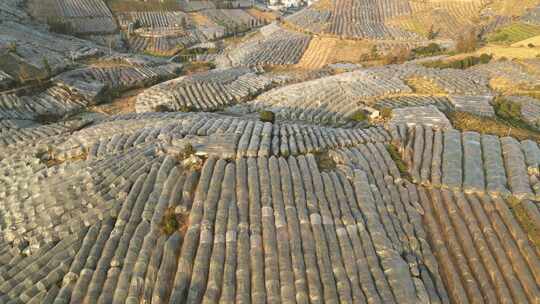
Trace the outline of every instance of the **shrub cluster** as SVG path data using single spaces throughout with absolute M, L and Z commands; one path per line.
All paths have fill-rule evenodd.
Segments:
M 47 20 L 47 24 L 49 27 L 50 31 L 57 33 L 69 35 L 71 35 L 75 32 L 72 26 L 69 22 L 65 21 L 58 17 L 48 17 Z
M 259 113 L 259 117 L 260 121 L 264 122 L 268 122 L 273 123 L 275 122 L 275 114 L 271 111 L 262 111 Z
M 441 60 L 423 63 L 424 66 L 432 68 L 438 68 L 443 69 L 448 68 L 461 69 L 465 69 L 478 64 L 485 64 L 490 62 L 493 57 L 489 54 L 484 53 L 479 56 L 469 56 L 462 59 L 448 62 Z
M 444 49 L 440 47 L 440 45 L 436 43 L 431 43 L 426 46 L 414 48 L 412 51 L 416 56 L 431 56 L 435 55 L 440 54 L 444 51 Z
M 494 103 L 494 108 L 497 115 L 502 118 L 511 121 L 522 121 L 521 108 L 521 104 L 502 98 L 498 98 Z

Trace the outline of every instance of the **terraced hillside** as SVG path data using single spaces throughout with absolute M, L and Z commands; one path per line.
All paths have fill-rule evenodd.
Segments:
M 221 66 L 248 66 L 246 67 L 261 66 L 292 65 L 298 63 L 308 46 L 311 38 L 309 35 L 283 29 L 274 24 L 261 28 L 260 35 L 242 42 L 238 45 L 226 52 L 220 59 Z
M 171 56 L 198 44 L 221 39 L 239 32 L 245 32 L 266 24 L 266 18 L 260 16 L 249 14 L 247 10 L 238 8 L 234 9 L 225 9 L 205 8 L 195 12 L 183 11 L 143 11 L 121 12 L 117 14 L 118 21 L 131 50 L 136 52 L 147 53 L 159 56 Z
M 141 112 L 156 111 L 159 107 L 177 111 L 192 111 L 197 110 L 208 111 L 217 110 L 247 100 L 251 97 L 269 88 L 274 82 L 272 78 L 257 74 L 256 69 L 242 68 L 232 68 L 223 70 L 215 70 L 190 76 L 177 78 L 170 81 L 159 84 L 145 91 L 137 97 L 136 111 Z
M 65 28 L 69 32 L 83 35 L 98 34 L 109 34 L 116 33 L 118 29 L 117 25 L 112 13 L 104 1 L 100 0 L 46 0 L 42 2 L 30 1 L 30 5 L 32 13 L 35 17 L 42 19 L 55 24 L 68 24 L 69 29 Z
M 481 55 L 487 48 L 538 49 L 513 44 L 532 40 L 508 29 L 536 27 L 534 0 L 522 1 L 518 8 L 509 1 L 321 0 L 282 18 L 279 12 L 263 12 L 264 4 L 244 1 L 116 2 L 113 15 L 109 1 L 71 0 L 37 1 L 7 0 L 0 3 L 0 303 L 412 303 L 539 303 L 540 291 L 540 59 Z M 450 54 L 449 48 L 469 26 L 477 27 L 478 50 Z M 55 32 L 72 19 L 89 27 L 77 37 Z M 119 27 L 106 30 L 90 25 L 106 17 Z M 494 45 L 485 38 L 511 32 L 509 40 Z M 393 58 L 395 49 L 416 49 L 402 58 Z M 127 42 L 125 49 L 103 42 L 109 38 Z M 61 19 L 40 20 L 35 12 Z M 152 6 L 162 10 L 140 10 Z
M 285 24 L 300 31 L 346 38 L 381 40 L 412 40 L 433 39 L 433 35 L 445 38 L 457 39 L 463 32 L 472 29 L 485 22 L 489 23 L 500 17 L 519 16 L 524 15 L 523 19 L 530 24 L 534 19 L 534 8 L 539 4 L 534 1 L 524 2 L 513 8 L 513 1 L 480 1 L 476 0 L 464 1 L 417 1 L 411 0 L 373 1 L 337 1 L 321 0 L 308 7 L 286 18 Z
M 454 96 L 451 100 L 452 107 L 457 107 L 461 111 L 472 112 L 478 114 L 493 112 L 490 105 L 481 96 L 491 94 L 487 84 L 490 77 L 485 77 L 480 73 L 450 69 L 431 69 L 412 64 L 360 70 L 277 88 L 262 94 L 247 105 L 255 110 L 268 109 L 273 111 L 280 117 L 308 122 L 328 124 L 345 123 L 350 119 L 365 105 L 377 104 L 376 100 L 386 98 L 398 98 L 402 97 L 419 100 L 433 96 Z M 434 102 L 413 102 L 408 104 L 404 101 L 400 101 L 401 106 L 426 105 Z M 432 87 L 437 87 L 441 90 L 434 91 Z M 474 104 L 474 99 L 481 98 Z M 414 82 L 415 78 L 422 80 Z
M 2 205 L 2 240 L 16 247 L 4 246 L 1 255 L 2 283 L 0 293 L 2 301 L 32 302 L 49 301 L 77 302 L 188 301 L 246 301 L 365 302 L 369 299 L 384 302 L 415 303 L 419 301 L 456 302 L 477 299 L 533 301 L 538 297 L 538 256 L 504 200 L 496 197 L 477 196 L 487 191 L 482 187 L 474 188 L 476 194 L 463 194 L 452 177 L 461 166 L 449 166 L 456 154 L 433 143 L 433 161 L 428 172 L 442 177 L 443 191 L 404 180 L 387 147 L 392 142 L 417 147 L 419 126 L 411 136 L 406 128 L 352 130 L 265 123 L 220 115 L 171 113 L 126 115 L 94 121 L 92 125 L 52 125 L 47 127 L 50 137 L 20 135 L 45 132 L 42 126 L 8 127 L 11 140 L 2 146 L 3 169 L 11 178 L 1 180 L 7 186 Z M 521 170 L 534 158 L 517 157 L 516 151 L 527 154 L 539 149 L 536 143 L 518 143 L 502 138 L 500 155 L 494 154 L 493 171 L 508 162 L 509 191 L 519 197 Z M 482 182 L 475 175 L 483 165 L 467 154 L 479 156 L 468 132 L 463 134 L 465 191 L 470 182 Z M 522 204 L 531 219 L 538 219 L 539 208 L 525 197 Z M 176 230 L 162 230 L 169 210 L 176 210 Z M 413 159 L 409 166 L 415 183 L 417 163 L 417 151 L 404 156 L 404 160 Z M 446 144 L 452 133 L 429 132 L 446 147 L 461 147 Z M 16 201 L 25 200 L 25 211 L 21 212 Z M 44 208 L 55 212 L 31 213 Z M 28 257 L 17 256 L 17 250 L 27 253 Z M 485 143 L 499 143 L 486 137 Z M 490 147 L 485 154 L 497 151 Z M 488 186 L 492 179 L 488 170 Z M 453 225 L 457 230 L 444 229 Z

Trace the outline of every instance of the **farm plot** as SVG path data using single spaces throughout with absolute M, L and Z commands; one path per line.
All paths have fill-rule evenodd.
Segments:
M 297 29 L 320 34 L 328 34 L 348 38 L 385 39 L 419 39 L 420 37 L 414 33 L 405 31 L 398 28 L 390 27 L 385 24 L 386 19 L 397 16 L 406 15 L 410 14 L 411 10 L 408 1 L 399 0 L 387 1 L 362 1 L 338 0 L 330 2 L 328 7 L 309 7 L 298 12 L 286 18 L 286 22 Z
M 47 64 L 50 68 L 52 73 L 57 73 L 65 69 L 76 60 L 97 56 L 103 54 L 104 49 L 89 41 L 63 35 L 59 35 L 28 26 L 19 23 L 9 22 L 2 22 L 2 37 L 0 37 L 0 49 L 8 49 L 11 44 L 16 50 L 17 59 L 13 59 L 14 62 L 22 61 L 22 65 L 29 65 L 38 70 L 45 71 Z M 4 62 L 2 62 L 0 68 L 6 72 L 10 72 L 5 69 Z
M 474 66 L 467 70 L 472 71 L 490 79 L 490 86 L 496 88 L 494 89 L 509 90 L 515 89 L 518 87 L 534 87 L 538 82 L 538 76 L 536 75 L 524 65 L 518 62 L 512 61 L 496 61 L 486 64 Z M 508 85 L 500 88 L 496 85 L 498 80 L 503 80 L 508 83 Z
M 176 33 L 171 35 L 170 33 L 145 35 L 132 35 L 127 39 L 129 48 L 133 51 L 139 53 L 145 53 L 157 56 L 172 56 L 176 54 L 180 51 L 196 44 L 207 40 L 204 34 L 197 29 L 192 29 L 181 32 L 183 33 Z
M 394 73 L 395 76 L 406 80 L 413 78 L 423 79 L 430 83 L 434 84 L 437 90 L 442 90 L 445 94 L 462 95 L 487 95 L 491 92 L 488 86 L 489 78 L 473 69 L 462 70 L 452 69 L 442 69 L 426 68 L 422 66 L 413 64 L 406 64 L 397 66 L 378 68 L 373 68 L 371 73 Z
M 480 32 L 482 36 L 488 35 L 487 34 L 495 32 L 496 30 L 500 28 L 508 25 L 512 22 L 512 18 L 505 16 L 494 16 L 488 23 L 483 26 Z
M 216 9 L 216 4 L 213 2 L 205 0 L 197 0 L 193 1 L 179 0 L 179 5 L 181 10 L 187 12 L 195 12 L 207 9 Z
M 505 200 L 499 197 L 434 188 L 428 190 L 407 180 L 389 149 L 390 141 L 410 145 L 408 137 L 416 135 L 404 127 L 356 129 L 327 128 L 294 124 L 275 124 L 209 113 L 143 113 L 97 119 L 90 125 L 19 126 L 19 131 L 36 134 L 0 147 L 0 185 L 7 185 L 1 195 L 0 301 L 33 302 L 45 301 L 122 303 L 134 301 L 168 302 L 187 301 L 266 302 L 346 302 L 417 303 L 423 301 L 446 303 L 482 299 L 530 302 L 538 297 L 538 256 Z M 517 143 L 528 156 L 535 147 L 529 142 Z M 502 147 L 504 160 L 517 154 Z M 527 210 L 540 215 L 535 204 L 529 201 Z M 464 144 L 469 151 L 478 145 Z M 450 153 L 441 159 L 451 161 Z
M 329 59 L 334 48 L 337 43 L 336 39 L 330 38 L 322 38 L 316 37 L 312 38 L 308 47 L 298 64 L 298 67 L 303 68 L 308 68 L 317 69 L 322 67 L 329 63 Z
M 511 45 L 513 47 L 527 47 L 532 48 L 536 46 L 540 46 L 540 35 L 539 35 L 523 40 L 519 41 Z
M 165 160 L 164 166 L 173 166 L 172 156 L 164 158 L 149 152 L 156 149 L 156 144 L 162 141 L 158 137 L 159 133 L 168 134 L 180 140 L 184 137 L 193 139 L 193 135 L 206 136 L 231 136 L 235 134 L 242 135 L 238 140 L 231 142 L 233 155 L 238 153 L 239 157 L 252 155 L 252 149 L 262 157 L 270 156 L 270 145 L 265 147 L 266 140 L 273 137 L 262 136 L 260 132 L 266 133 L 268 125 L 272 133 L 272 125 L 260 123 L 247 120 L 235 119 L 225 116 L 202 114 L 176 114 L 130 115 L 115 117 L 108 120 L 96 121 L 90 128 L 75 124 L 67 125 L 59 124 L 19 129 L 20 137 L 15 141 L 2 146 L 2 153 L 6 152 L 2 169 L 15 171 L 22 170 L 12 175 L 13 181 L 21 185 L 28 182 L 29 175 L 45 165 L 37 159 L 29 162 L 25 157 L 41 154 L 35 151 L 43 149 L 48 151 L 45 156 L 51 161 L 60 161 L 74 159 L 83 160 L 88 159 L 86 163 L 71 163 L 59 171 L 50 169 L 49 178 L 41 179 L 32 187 L 32 191 L 45 193 L 49 185 L 59 183 L 66 187 L 66 199 L 72 194 L 72 190 L 82 185 L 79 177 L 88 182 L 88 191 L 83 191 L 88 198 L 101 205 L 87 208 L 83 207 L 85 200 L 78 200 L 79 207 L 72 205 L 67 207 L 76 219 L 90 211 L 104 216 L 109 208 L 115 208 L 113 201 L 99 199 L 108 192 L 112 181 L 126 179 L 122 184 L 129 188 L 135 181 L 129 181 L 129 173 L 135 175 Z M 273 138 L 278 140 L 277 156 L 282 151 L 293 151 L 299 147 L 306 147 L 305 143 L 312 143 L 311 147 L 319 151 L 332 147 L 345 146 L 360 143 L 390 140 L 384 129 L 350 130 L 331 129 L 289 125 L 282 125 L 280 135 L 280 126 L 276 124 L 277 130 Z M 10 242 L 21 237 L 30 241 L 31 247 L 26 250 L 34 250 L 48 242 L 76 232 L 69 222 L 52 224 L 59 227 L 31 231 L 21 227 L 34 225 L 39 218 L 26 218 L 24 224 L 16 220 L 15 209 L 2 209 L 6 223 L 21 228 L 8 231 L 2 231 Z M 44 140 L 42 147 L 31 147 L 24 153 L 18 154 L 9 152 L 40 139 Z M 9 198 L 4 203 L 20 198 L 17 189 L 10 187 L 6 194 Z M 47 203 L 47 198 L 54 192 L 40 198 L 30 199 L 28 203 Z M 89 222 L 98 220 L 97 216 L 78 222 L 87 227 Z M 215 150 L 216 155 L 224 155 L 223 151 Z M 308 152 L 295 150 L 295 154 Z M 125 189 L 120 184 L 118 190 Z M 3 178 L 0 183 L 8 182 Z M 102 171 L 105 166 L 110 169 Z M 81 170 L 81 164 L 85 169 Z
M 403 124 L 408 126 L 412 126 L 419 125 L 428 126 L 441 129 L 449 129 L 453 127 L 447 117 L 439 110 L 435 106 L 431 105 L 429 106 L 421 106 L 405 107 L 399 108 L 392 110 L 391 118 L 387 124 L 394 125 L 398 125 Z
M 322 9 L 318 9 L 313 6 L 309 6 L 289 16 L 287 16 L 285 20 L 286 24 L 291 26 L 299 30 L 315 33 L 323 33 L 327 27 L 328 23 L 331 13 L 329 10 Z M 323 1 L 319 1 L 318 3 Z
M 314 156 L 297 158 L 243 158 L 230 163 L 213 157 L 206 161 L 200 172 L 192 173 L 178 166 L 170 156 L 164 160 L 147 157 L 148 165 L 135 172 L 120 167 L 111 173 L 114 181 L 125 175 L 132 187 L 123 186 L 127 192 L 126 204 L 112 204 L 127 222 L 108 216 L 51 246 L 38 251 L 33 256 L 11 262 L 3 267 L 3 277 L 8 283 L 16 286 L 19 293 L 9 292 L 3 295 L 2 300 L 42 298 L 46 297 L 78 301 L 125 301 L 129 299 L 159 299 L 166 302 L 184 298 L 196 302 L 207 300 L 254 298 L 258 301 L 291 301 L 297 298 L 320 299 L 330 302 L 342 299 L 363 302 L 367 297 L 412 304 L 421 296 L 427 296 L 427 290 L 432 282 L 429 276 L 415 280 L 413 273 L 419 270 L 389 247 L 410 250 L 408 242 L 393 243 L 389 238 L 374 239 L 374 235 L 385 232 L 380 220 L 372 220 L 361 214 L 378 214 L 372 195 L 361 194 L 370 186 L 360 177 L 350 182 L 344 174 L 319 172 Z M 182 180 L 195 191 L 194 197 L 185 197 L 190 202 L 189 225 L 184 232 L 175 231 L 169 236 L 159 231 L 159 221 L 165 210 L 184 188 Z M 22 274 L 17 270 L 31 265 L 39 271 L 25 278 L 41 285 L 45 291 L 69 273 L 80 274 L 77 278 L 51 292 L 31 290 L 17 283 Z M 433 257 L 427 246 L 417 259 L 433 261 Z M 429 290 L 433 299 L 441 299 L 438 290 L 433 287 Z M 55 276 L 46 276 L 45 267 L 53 267 Z M 311 198 L 322 202 L 315 208 L 308 204 Z M 440 284 L 436 269 L 426 268 Z M 337 281 L 331 280 L 334 269 L 340 270 Z M 137 281 L 147 282 L 140 288 L 130 288 Z M 151 207 L 144 203 L 155 198 L 159 201 Z M 339 204 L 338 197 L 346 199 L 349 204 Z M 210 222 L 210 227 L 196 224 Z M 122 160 L 126 167 L 132 161 Z M 357 228 L 360 224 L 367 226 L 361 230 Z M 326 190 L 314 190 L 323 185 Z M 394 252 L 390 256 L 380 252 Z M 401 203 L 393 200 L 389 205 Z
M 52 79 L 52 85 L 41 92 L 19 96 L 14 94 L 0 94 L 0 119 L 45 120 L 57 118 L 77 112 L 92 104 L 101 101 L 105 94 L 112 91 L 116 92 L 137 87 L 142 87 L 150 85 L 160 80 L 171 78 L 177 75 L 179 67 L 176 63 L 160 66 L 150 67 L 138 66 L 94 67 L 74 70 L 63 73 Z
M 418 38 L 412 33 L 389 27 L 384 24 L 385 20 L 395 16 L 406 15 L 412 13 L 408 1 L 404 0 L 382 1 L 365 1 L 337 0 L 333 2 L 333 9 L 327 30 L 329 34 L 340 36 L 361 38 L 380 39 L 405 39 Z
M 257 37 L 246 41 L 237 46 L 233 49 L 226 52 L 226 58 L 231 62 L 232 66 L 249 66 L 282 65 L 290 65 L 298 63 L 302 55 L 307 48 L 310 40 L 310 36 L 282 29 L 279 29 L 268 35 Z
M 526 24 L 540 25 L 540 5 L 534 8 L 530 9 L 530 11 L 523 15 L 520 19 L 523 22 L 528 23 Z
M 249 105 L 254 109 L 259 110 L 264 109 L 273 111 L 280 117 L 304 121 L 329 124 L 341 124 L 352 118 L 360 109 L 361 103 L 370 105 L 383 98 L 405 98 L 409 95 L 412 100 L 417 96 L 437 96 L 436 98 L 448 96 L 472 96 L 464 100 L 460 105 L 469 111 L 487 113 L 492 112 L 491 106 L 479 102 L 474 103 L 476 96 L 489 95 L 488 80 L 480 74 L 475 72 L 451 69 L 431 69 L 411 64 L 366 69 L 287 86 L 270 91 L 261 95 Z M 418 86 L 427 83 L 439 89 L 435 91 Z M 422 82 L 411 82 L 411 78 L 419 78 Z
M 489 193 L 495 195 L 504 195 L 511 194 L 520 198 L 535 198 L 540 194 L 537 176 L 534 174 L 538 161 L 538 146 L 529 141 L 520 142 L 510 137 L 499 137 L 492 135 L 484 135 L 474 132 L 461 132 L 453 130 L 446 131 L 434 130 L 428 127 L 417 126 L 401 132 L 406 140 L 403 143 L 403 158 L 409 166 L 413 181 L 424 184 L 455 190 L 462 190 L 468 193 Z
M 146 11 L 142 12 L 126 12 L 117 14 L 119 24 L 123 29 L 127 29 L 130 23 L 134 23 L 143 28 L 175 28 L 182 29 L 186 27 L 190 20 L 188 15 L 182 12 L 150 11 Z
M 408 107 L 428 106 L 432 105 L 442 111 L 453 109 L 453 107 L 447 97 L 443 96 L 433 96 L 429 95 L 425 96 L 421 95 L 411 95 L 407 96 L 402 96 L 387 98 L 382 98 L 377 100 L 373 103 L 373 107 L 380 110 L 387 109 L 392 109 Z
M 444 279 L 450 298 L 457 302 L 463 302 L 482 298 L 492 302 L 534 302 L 540 293 L 538 286 L 538 275 L 539 259 L 537 253 L 511 212 L 507 203 L 501 198 L 487 195 L 465 194 L 452 190 L 426 189 L 419 187 L 415 196 L 425 212 L 423 218 L 429 242 L 435 244 L 433 252 L 437 258 L 441 275 Z
M 5 71 L 0 70 L 0 90 L 3 90 L 9 88 L 14 82 L 14 80 L 12 76 L 4 72 Z
M 195 13 L 190 13 L 188 14 L 191 20 L 196 24 L 200 26 L 217 26 L 217 24 L 215 23 L 209 18 L 205 15 L 201 13 L 197 12 L 193 12 Z
M 224 35 L 224 29 L 217 29 L 215 23 L 209 27 L 198 24 L 188 14 L 181 12 L 154 11 L 152 12 L 132 12 L 120 13 L 118 17 L 120 25 L 124 31 L 124 35 L 130 49 L 136 52 L 145 53 L 156 56 L 173 56 L 182 50 L 209 39 L 215 39 Z
M 500 0 L 502 1 L 497 1 L 490 4 L 489 7 L 494 11 L 501 15 L 513 17 L 511 16 L 518 16 L 525 15 L 529 11 L 534 8 L 538 7 L 538 2 L 534 0 L 525 0 L 520 3 L 520 5 L 516 5 L 512 0 Z
M 239 9 L 216 9 L 214 10 L 210 9 L 199 12 L 205 16 L 216 24 L 225 28 L 229 32 L 242 32 L 258 26 L 263 25 L 265 21 L 261 19 L 254 17 L 243 10 Z
M 269 22 L 276 20 L 276 19 L 279 15 L 274 12 L 270 11 L 263 11 L 256 8 L 245 9 L 246 12 L 257 19 L 262 20 L 263 20 L 267 23 L 271 23 Z
M 456 111 L 473 113 L 479 116 L 491 117 L 495 116 L 495 112 L 491 104 L 493 96 L 488 95 L 486 96 L 450 96 L 449 100 L 453 106 Z
M 253 96 L 269 88 L 273 83 L 272 79 L 262 75 L 258 75 L 257 71 L 247 68 L 232 68 L 234 69 L 216 70 L 198 74 L 191 76 L 186 76 L 162 83 L 146 90 L 137 97 L 136 106 L 136 112 L 159 111 L 160 108 L 177 111 L 210 111 L 220 109 L 227 106 L 244 101 L 251 96 Z
M 311 69 L 318 69 L 328 64 L 343 62 L 358 62 L 362 61 L 362 56 L 368 54 L 371 49 L 369 43 L 355 40 L 349 40 L 326 37 L 315 37 L 312 38 L 308 47 L 298 64 L 298 68 Z
M 171 132 L 183 137 L 209 136 L 213 138 L 223 136 L 236 145 L 229 156 L 245 157 L 291 155 L 302 155 L 308 153 L 320 153 L 330 149 L 341 147 L 348 147 L 364 143 L 389 142 L 391 138 L 389 133 L 381 127 L 375 127 L 364 129 L 346 129 L 284 123 L 274 124 L 248 119 L 234 118 L 224 115 L 204 113 L 148 113 L 128 114 L 104 120 L 97 126 L 81 130 L 71 137 L 70 141 L 56 147 L 54 153 L 64 158 L 68 155 L 73 155 L 82 150 L 88 151 L 88 158 L 99 158 L 114 152 L 111 148 L 122 142 L 124 149 L 133 147 L 142 141 L 147 141 L 155 138 L 156 134 L 149 131 L 149 127 L 156 126 L 163 126 L 177 123 Z M 112 137 L 118 133 L 130 133 L 121 140 Z M 133 140 L 125 141 L 130 136 L 141 139 L 135 143 Z
M 14 151 L 19 147 L 23 146 L 32 145 L 45 141 L 48 139 L 74 132 L 88 125 L 88 121 L 70 121 L 43 125 L 32 120 L 14 119 L 0 119 L 0 134 L 2 134 L 0 141 L 5 152 Z M 27 166 L 41 169 L 45 166 L 35 161 L 27 164 Z M 2 155 L 3 159 L 8 160 L 11 162 L 18 157 L 13 157 L 6 155 L 3 150 Z M 0 184 L 5 187 L 6 181 L 3 180 Z
M 522 23 L 514 23 L 510 25 L 497 30 L 493 33 L 487 36 L 487 41 L 489 42 L 505 44 L 510 44 L 530 38 L 535 36 L 540 35 L 540 26 L 530 24 Z
M 379 75 L 384 81 L 380 79 L 376 81 L 374 77 L 363 71 L 359 71 L 332 76 L 275 89 L 261 95 L 250 105 L 255 109 L 264 109 L 273 111 L 280 117 L 327 124 L 343 124 L 360 109 L 359 100 L 371 97 L 411 92 L 410 88 L 403 83 L 400 79 L 389 76 Z
M 520 108 L 520 112 L 522 119 L 533 127 L 540 128 L 540 100 L 531 97 L 525 96 L 506 96 L 505 98 L 514 103 L 519 104 Z
M 112 17 L 112 14 L 105 3 L 101 0 L 56 0 L 56 4 L 59 10 L 60 15 L 68 18 L 79 17 L 102 17 L 107 16 Z
M 54 0 L 52 4 L 54 8 L 54 13 L 51 14 L 47 12 L 45 16 L 36 16 L 39 18 L 53 20 L 56 22 L 69 24 L 69 31 L 78 34 L 88 35 L 93 34 L 110 34 L 118 32 L 118 27 L 111 12 L 103 0 Z
M 215 299 L 234 300 L 248 299 L 285 301 L 297 299 L 323 299 L 327 302 L 338 301 L 364 302 L 366 298 L 414 304 L 419 298 L 446 299 L 446 293 L 428 245 L 414 250 L 415 233 L 423 234 L 422 227 L 416 225 L 419 214 L 413 208 L 404 209 L 399 195 L 383 202 L 372 190 L 365 174 L 357 173 L 351 179 L 342 171 L 322 171 L 314 155 L 291 157 L 241 157 L 230 161 L 211 153 L 200 168 L 185 167 L 178 159 L 176 144 L 193 141 L 173 131 L 187 126 L 178 115 L 160 114 L 166 124 L 144 126 L 144 116 L 132 121 L 140 126 L 133 134 L 116 133 L 111 142 L 100 144 L 98 151 L 112 151 L 97 158 L 73 160 L 63 166 L 48 168 L 48 179 L 38 179 L 29 190 L 48 195 L 27 198 L 26 206 L 53 206 L 57 213 L 42 213 L 20 219 L 18 209 L 9 202 L 21 199 L 15 191 L 6 193 L 8 198 L 2 211 L 10 228 L 5 241 L 30 240 L 31 247 L 19 247 L 30 256 L 15 258 L 15 251 L 2 249 L 0 258 L 10 260 L 1 265 L 0 299 L 24 301 L 48 298 L 78 302 L 124 302 L 130 299 L 144 299 L 171 302 L 186 298 L 196 302 Z M 162 230 L 162 220 L 173 208 L 184 214 L 173 231 Z M 28 166 L 8 169 L 17 171 L 15 177 L 22 188 L 28 176 L 35 176 L 36 168 Z M 391 226 L 384 225 L 392 205 L 401 218 Z M 358 149 L 370 149 L 378 157 L 389 157 L 387 152 L 377 152 L 382 146 L 366 145 Z M 53 224 L 45 229 L 31 230 L 39 221 Z M 56 223 L 60 211 L 68 221 Z M 36 283 L 40 288 L 27 287 L 22 281 Z M 9 158 L 21 165 L 24 156 Z M 168 134 L 173 138 L 169 144 L 161 139 Z M 51 183 L 67 191 L 52 191 Z M 78 200 L 70 204 L 59 204 L 55 201 L 71 202 L 74 196 Z M 337 279 L 331 279 L 335 269 L 340 270 Z M 73 280 L 63 279 L 71 273 L 76 274 Z M 197 123 L 198 115 L 187 121 Z M 431 275 L 418 277 L 423 270 Z M 104 121 L 90 128 L 111 123 Z M 379 209 L 378 204 L 385 204 L 387 208 Z M 69 139 L 71 135 L 65 135 L 60 141 Z M 119 116 L 115 124 L 124 122 Z M 36 271 L 24 271 L 28 266 Z
M 428 2 L 418 1 L 410 1 L 411 14 L 407 15 L 399 15 L 388 20 L 387 24 L 406 30 L 418 33 L 425 37 L 431 34 L 437 33 L 437 38 L 449 38 L 456 39 L 460 37 L 464 32 L 477 25 L 477 20 L 484 5 L 479 1 L 432 1 Z
M 7 21 L 13 21 L 13 22 L 29 20 L 30 16 L 22 9 L 20 5 L 22 1 L 20 0 L 5 0 L 0 3 L 0 20 Z
M 90 84 L 95 84 L 95 86 L 107 90 L 117 92 L 123 91 L 129 89 L 146 87 L 154 84 L 160 81 L 170 79 L 178 75 L 183 65 L 171 63 L 173 64 L 167 64 L 155 66 L 122 66 L 122 65 L 107 67 L 92 67 L 74 70 L 64 73 L 53 79 L 54 82 L 68 87 L 72 90 L 83 93 Z M 93 94 L 91 89 L 89 93 L 83 95 L 91 95 L 96 97 L 99 93 Z
M 89 101 L 82 96 L 72 92 L 61 86 L 52 86 L 44 91 L 34 95 L 28 95 L 20 96 L 13 94 L 0 94 L 0 120 L 4 119 L 27 120 L 46 120 L 49 118 L 55 118 L 74 113 L 89 105 Z

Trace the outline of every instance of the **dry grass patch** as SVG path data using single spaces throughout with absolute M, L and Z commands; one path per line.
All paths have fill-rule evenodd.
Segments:
M 317 69 L 329 64 L 341 62 L 359 63 L 365 61 L 369 55 L 374 44 L 366 41 L 343 39 L 332 37 L 323 37 L 317 36 L 312 38 L 307 49 L 303 55 L 297 66 L 300 68 L 309 69 Z
M 489 87 L 494 90 L 498 92 L 500 92 L 507 95 L 510 95 L 517 89 L 518 85 L 511 80 L 505 77 L 494 77 L 489 80 Z
M 410 77 L 406 79 L 405 78 L 405 83 L 412 89 L 414 93 L 419 94 L 446 94 L 446 92 L 440 87 L 432 81 L 428 79 L 426 79 L 422 77 Z
M 354 40 L 338 39 L 331 53 L 330 59 L 330 63 L 343 62 L 350 62 L 355 63 L 362 62 L 365 58 L 371 51 L 373 44 L 366 41 Z
M 318 167 L 320 171 L 328 171 L 335 170 L 337 166 L 336 162 L 331 158 L 327 150 L 322 152 L 315 152 L 314 154 Z
M 135 90 L 131 90 L 122 94 L 121 96 L 112 100 L 108 103 L 105 103 L 91 107 L 90 108 L 91 111 L 108 115 L 114 115 L 130 113 L 135 113 L 135 108 L 136 98 L 138 94 L 142 92 L 145 89 L 137 89 Z
M 540 132 L 525 127 L 513 125 L 508 122 L 498 118 L 481 117 L 470 113 L 460 112 L 451 112 L 446 113 L 448 118 L 456 129 L 463 131 L 475 131 L 484 134 L 488 134 L 500 136 L 500 137 L 511 136 L 519 140 L 529 139 L 540 142 Z
M 174 207 L 168 207 L 165 211 L 161 220 L 159 226 L 163 234 L 167 235 L 167 236 L 171 235 L 177 231 L 179 231 L 182 236 L 187 229 L 188 223 L 188 215 L 184 213 L 176 213 Z
M 526 48 L 540 47 L 540 33 L 539 35 L 523 40 L 517 42 L 511 45 L 513 47 L 528 47 Z
M 324 11 L 329 10 L 333 10 L 333 5 L 332 0 L 319 0 L 312 4 L 312 8 L 317 10 Z
M 195 12 L 193 13 L 188 13 L 189 17 L 198 25 L 205 26 L 215 26 L 215 23 L 212 21 L 206 16 L 202 14 Z
M 116 12 L 144 11 L 176 11 L 180 9 L 178 2 L 175 0 L 149 0 L 145 1 L 131 0 L 110 0 L 106 1 L 111 11 Z
M 44 151 L 44 152 L 37 155 L 36 157 L 40 159 L 40 161 L 50 168 L 50 167 L 57 166 L 63 163 L 67 162 L 71 162 L 82 161 L 87 160 L 88 156 L 88 150 L 84 149 L 82 149 L 77 155 L 73 155 L 66 158 L 62 157 L 55 156 L 53 152 L 50 150 Z
M 477 25 L 481 10 L 484 7 L 480 1 L 410 1 L 413 14 L 407 18 L 403 17 L 396 18 L 391 21 L 391 24 L 396 25 L 401 28 L 407 30 L 426 36 L 432 27 L 434 31 L 439 32 L 438 37 L 445 37 L 458 38 L 462 36 L 463 30 Z
M 504 95 L 510 95 L 529 96 L 535 98 L 540 98 L 540 86 L 531 86 L 527 84 L 514 82 L 510 79 L 503 77 L 498 77 L 490 79 L 489 84 L 490 88 Z
M 193 62 L 185 63 L 184 65 L 183 72 L 184 70 L 184 75 L 189 75 L 208 71 L 214 68 L 213 64 L 207 62 L 203 62 L 191 61 Z
M 537 58 L 540 54 L 540 46 L 532 48 L 526 46 L 524 47 L 501 46 L 493 45 L 488 45 L 477 50 L 476 54 L 481 54 L 483 53 L 492 54 L 495 59 L 503 58 L 512 59 L 528 59 Z
M 299 68 L 310 69 L 317 69 L 322 67 L 329 63 L 329 59 L 330 55 L 336 44 L 336 38 L 329 38 L 315 37 L 311 39 L 308 47 L 297 65 Z
M 405 16 L 398 16 L 388 21 L 387 24 L 394 27 L 411 32 L 416 33 L 423 37 L 427 37 L 431 25 L 421 18 L 414 17 L 413 15 L 407 15 Z

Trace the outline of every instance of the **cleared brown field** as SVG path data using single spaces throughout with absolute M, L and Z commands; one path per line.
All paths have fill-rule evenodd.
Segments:
M 369 42 L 356 40 L 348 40 L 330 37 L 314 37 L 311 41 L 308 48 L 302 57 L 298 65 L 299 68 L 314 69 L 320 68 L 328 64 L 340 62 L 361 62 L 364 56 L 369 53 L 372 45 Z
M 513 47 L 529 47 L 529 45 L 532 45 L 534 47 L 540 47 L 540 35 L 539 35 L 523 40 L 519 41 L 511 45 Z
M 271 12 L 267 12 L 259 10 L 259 9 L 252 8 L 246 10 L 247 13 L 259 19 L 261 19 L 269 21 L 275 20 L 277 17 L 277 15 L 275 13 Z
M 508 59 L 526 59 L 535 58 L 540 55 L 540 47 L 536 47 L 532 48 L 526 46 L 524 47 L 513 47 L 501 46 L 489 45 L 480 49 L 475 53 L 480 54 L 485 53 L 492 54 L 496 59 L 504 57 Z
M 214 26 L 215 24 L 206 16 L 202 14 L 194 12 L 195 13 L 188 13 L 189 17 L 197 24 L 203 26 Z

